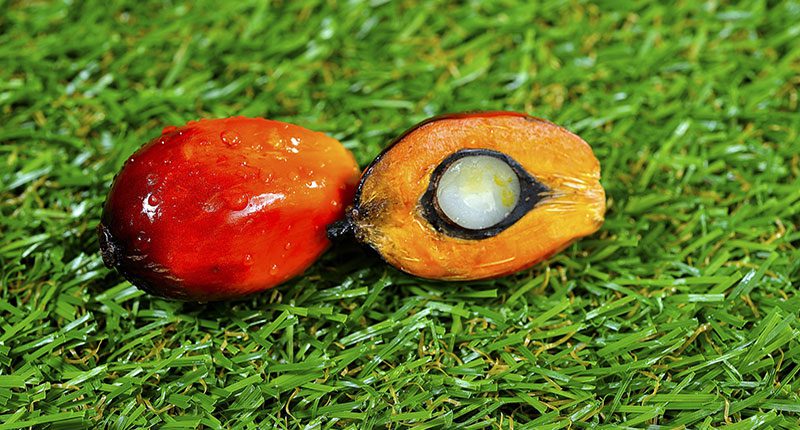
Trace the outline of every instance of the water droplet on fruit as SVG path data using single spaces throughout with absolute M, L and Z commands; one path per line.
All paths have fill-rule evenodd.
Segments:
M 145 233 L 140 231 L 137 235 L 135 239 L 135 246 L 137 250 L 141 252 L 146 251 L 150 248 L 151 238 Z
M 222 132 L 220 136 L 222 141 L 226 146 L 231 147 L 235 147 L 241 143 L 241 138 L 238 133 L 233 131 L 227 130 Z
M 276 275 L 279 271 L 279 268 L 277 264 L 273 264 L 270 269 L 269 273 L 272 275 Z
M 248 203 L 248 197 L 244 194 L 229 194 L 223 197 L 227 206 L 227 207 L 235 211 L 242 210 L 247 207 Z
M 292 248 L 292 244 L 291 242 L 287 242 L 285 246 L 284 247 L 285 250 L 290 250 Z
M 162 135 L 169 134 L 167 133 L 171 133 L 176 130 L 177 130 L 177 127 L 175 126 L 167 126 L 162 129 Z
M 152 187 L 158 184 L 158 182 L 159 178 L 157 174 L 151 173 L 146 176 L 146 181 L 148 186 Z
M 339 202 L 335 200 L 332 200 L 331 202 L 331 206 L 336 207 L 340 206 L 339 205 Z
M 252 266 L 254 263 L 253 258 L 251 254 L 247 254 L 244 256 L 243 263 L 246 266 Z
M 199 142 L 200 147 L 201 146 L 207 146 L 211 144 L 209 140 L 204 139 Z
M 291 140 L 290 141 L 293 146 L 297 146 L 300 142 L 300 139 L 296 138 L 297 137 L 293 137 L 289 139 Z
M 152 222 L 155 218 L 157 214 L 158 207 L 157 205 L 159 201 L 158 197 L 151 195 L 153 193 L 146 195 L 142 202 L 142 213 L 146 215 L 148 219 Z M 152 200 L 155 203 L 151 203 Z

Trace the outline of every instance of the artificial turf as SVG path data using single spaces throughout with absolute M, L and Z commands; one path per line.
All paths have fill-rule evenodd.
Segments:
M 150 2 L 120 1 L 0 2 L 0 430 L 22 428 L 350 428 L 697 428 L 798 428 L 800 416 L 800 295 L 800 114 L 800 5 L 797 1 L 693 2 L 583 2 L 476 1 L 452 3 L 399 1 Z M 425 281 L 401 274 L 352 246 L 337 246 L 302 278 L 241 302 L 197 304 L 161 300 L 142 293 L 101 264 L 95 230 L 110 181 L 128 155 L 167 126 L 202 117 L 259 116 L 292 122 L 333 135 L 354 151 L 362 167 L 405 128 L 435 113 L 475 110 L 519 110 L 556 121 L 587 139 L 601 161 L 609 208 L 602 230 L 531 270 L 495 281 L 453 284 Z

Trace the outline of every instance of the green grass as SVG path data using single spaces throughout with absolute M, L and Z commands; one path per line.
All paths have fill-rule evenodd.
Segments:
M 754 1 L 731 5 L 686 0 L 672 7 L 640 2 L 487 2 L 285 1 L 266 6 L 219 2 L 142 4 L 134 1 L 0 2 L 0 428 L 304 428 L 308 429 L 543 428 L 798 428 L 800 424 L 800 113 L 800 2 Z M 349 246 L 335 249 L 301 279 L 239 303 L 194 304 L 164 301 L 142 293 L 102 265 L 94 232 L 110 181 L 128 155 L 167 126 L 202 117 L 264 116 L 324 131 L 342 140 L 365 166 L 397 133 L 433 114 L 477 109 L 510 109 L 544 117 L 571 128 L 591 144 L 601 162 L 610 211 L 602 231 L 527 272 L 494 281 L 464 284 L 433 283 L 403 275 Z

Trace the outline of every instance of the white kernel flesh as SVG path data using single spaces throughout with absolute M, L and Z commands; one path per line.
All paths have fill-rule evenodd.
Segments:
M 440 177 L 436 193 L 436 197 L 439 208 L 450 221 L 466 229 L 477 230 L 488 228 L 498 224 L 508 217 L 518 203 L 520 192 L 519 178 L 510 166 L 504 161 L 495 157 L 483 155 L 475 155 L 461 158 L 451 164 Z

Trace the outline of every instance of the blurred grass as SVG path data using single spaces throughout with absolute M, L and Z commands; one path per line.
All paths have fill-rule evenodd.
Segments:
M 122 0 L 105 2 L 0 2 L 0 429 L 32 428 L 466 428 L 798 428 L 800 413 L 800 295 L 800 151 L 798 101 L 800 81 L 800 5 L 797 1 L 693 2 L 488 2 L 332 1 L 276 2 L 139 2 Z M 168 302 L 145 295 L 102 266 L 94 231 L 110 181 L 126 157 L 166 126 L 202 117 L 261 116 L 292 122 L 339 137 L 365 165 L 394 136 L 430 114 L 477 109 L 510 109 L 545 117 L 570 128 L 591 143 L 602 163 L 610 208 L 602 231 L 530 271 L 496 281 L 467 284 L 433 283 L 407 277 L 350 248 L 333 250 L 302 279 L 243 302 L 202 305 Z

